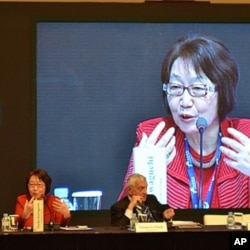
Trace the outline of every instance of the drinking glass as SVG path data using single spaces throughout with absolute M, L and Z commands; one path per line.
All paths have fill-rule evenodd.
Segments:
M 18 225 L 19 215 L 15 214 L 11 214 L 13 215 L 9 215 L 10 219 L 10 230 L 13 231 L 18 231 Z
M 138 214 L 138 221 L 141 222 L 147 222 L 147 214 Z
M 235 222 L 234 229 L 242 229 L 243 217 L 243 213 L 239 212 L 235 212 L 234 215 Z

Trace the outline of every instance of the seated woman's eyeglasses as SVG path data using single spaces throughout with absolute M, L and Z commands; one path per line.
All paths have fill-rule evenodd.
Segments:
M 180 84 L 174 83 L 164 83 L 163 86 L 163 91 L 164 91 L 168 94 L 174 96 L 179 96 L 183 95 L 184 91 L 187 90 L 189 94 L 193 97 L 201 97 L 206 96 L 208 92 L 215 92 L 217 91 L 217 87 L 215 86 L 208 86 L 204 84 L 193 84 L 187 87 L 184 86 Z
M 41 188 L 45 185 L 42 183 L 38 183 L 36 184 L 34 183 L 30 183 L 27 185 L 31 188 L 38 187 L 36 188 Z

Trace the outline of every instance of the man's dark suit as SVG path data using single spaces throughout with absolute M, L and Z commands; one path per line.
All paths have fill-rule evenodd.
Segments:
M 114 226 L 125 226 L 130 224 L 130 220 L 124 214 L 130 202 L 129 198 L 127 197 L 126 197 L 111 206 L 111 225 Z M 163 215 L 163 211 L 169 208 L 170 207 L 166 204 L 161 204 L 154 195 L 147 195 L 147 199 L 146 199 L 145 203 L 149 208 L 155 220 L 155 221 L 159 221 L 159 222 L 164 220 Z M 135 207 L 133 213 L 137 213 Z

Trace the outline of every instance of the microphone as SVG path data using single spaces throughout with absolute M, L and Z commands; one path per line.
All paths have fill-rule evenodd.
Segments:
M 199 194 L 199 208 L 203 208 L 203 198 L 202 200 L 203 192 L 203 135 L 207 126 L 207 122 L 205 118 L 201 117 L 199 117 L 196 122 L 196 126 L 200 134 L 200 177 Z
M 201 135 L 202 135 L 207 127 L 207 122 L 205 118 L 201 117 L 199 117 L 196 122 L 196 126 L 200 134 Z

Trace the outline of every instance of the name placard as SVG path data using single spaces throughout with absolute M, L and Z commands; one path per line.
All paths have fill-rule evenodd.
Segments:
M 43 232 L 44 230 L 44 201 L 42 200 L 34 200 L 33 205 L 33 232 Z
M 250 231 L 250 221 L 248 221 L 246 222 L 247 228 L 247 230 Z
M 136 233 L 153 232 L 166 232 L 168 231 L 167 227 L 167 223 L 165 222 L 144 222 L 142 223 L 136 223 L 135 226 L 135 231 Z

